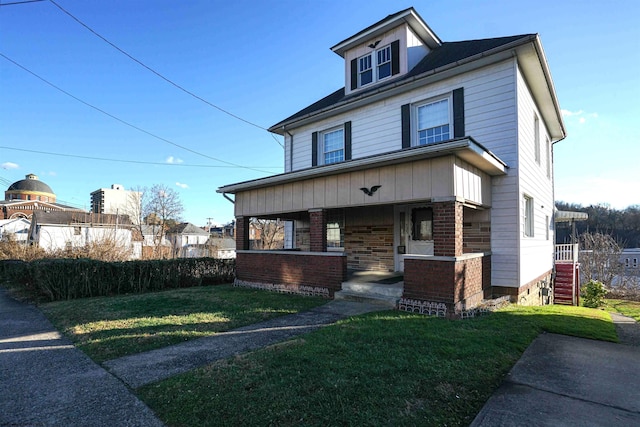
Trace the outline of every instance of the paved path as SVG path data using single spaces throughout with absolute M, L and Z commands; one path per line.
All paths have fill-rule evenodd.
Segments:
M 530 345 L 508 375 L 501 386 L 488 401 L 472 423 L 471 427 L 520 426 L 625 426 L 640 425 L 640 335 L 640 327 L 634 319 L 611 313 L 619 335 L 619 344 L 552 334 L 542 334 Z
M 176 345 L 108 361 L 103 364 L 109 371 L 134 389 L 211 363 L 215 361 L 268 346 L 314 330 L 347 317 L 373 311 L 388 310 L 388 306 L 346 301 L 333 301 L 305 312 L 280 317 L 212 336 L 189 341 Z
M 92 361 L 57 332 L 51 324 L 36 307 L 15 301 L 7 296 L 5 290 L 0 287 L 0 426 L 163 426 L 161 422 L 152 411 L 131 393 L 127 386 Z

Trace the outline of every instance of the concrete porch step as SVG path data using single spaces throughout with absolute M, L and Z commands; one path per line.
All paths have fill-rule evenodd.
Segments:
M 361 282 L 343 282 L 341 291 L 334 293 L 334 300 L 343 300 L 365 302 L 388 306 L 390 309 L 395 307 L 403 292 L 403 282 L 392 284 L 365 283 Z

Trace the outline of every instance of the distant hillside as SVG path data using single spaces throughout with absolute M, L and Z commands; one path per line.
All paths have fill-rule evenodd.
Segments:
M 556 202 L 556 206 L 558 210 L 583 212 L 587 213 L 589 217 L 587 221 L 576 222 L 576 228 L 578 235 L 587 232 L 599 232 L 605 234 L 611 234 L 622 247 L 629 248 L 635 248 L 640 247 L 640 205 L 631 206 L 623 210 L 617 210 L 605 205 L 592 205 L 585 207 L 581 205 L 562 202 Z M 570 243 L 571 230 L 568 223 L 558 223 L 556 229 L 556 243 Z

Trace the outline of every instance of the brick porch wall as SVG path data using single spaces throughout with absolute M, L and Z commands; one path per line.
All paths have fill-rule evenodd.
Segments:
M 409 257 L 405 259 L 404 278 L 404 290 L 403 297 L 425 301 L 446 303 L 450 308 L 460 309 L 464 303 L 467 308 L 475 306 L 491 293 L 490 281 L 491 273 L 491 256 L 487 254 L 474 254 L 469 256 L 453 257 Z
M 463 249 L 464 253 L 471 253 L 486 252 L 491 250 L 491 226 L 490 222 L 465 222 L 463 225 Z
M 236 255 L 236 279 L 247 283 L 282 285 L 294 291 L 302 286 L 308 286 L 328 289 L 329 296 L 333 297 L 334 292 L 341 290 L 342 282 L 346 280 L 347 270 L 346 255 L 333 253 L 318 253 L 291 251 L 238 251 Z
M 376 225 L 372 226 L 349 226 L 345 227 L 344 240 L 344 244 L 347 255 L 347 262 L 348 268 L 358 270 L 368 270 L 388 272 L 394 271 L 394 244 L 393 225 Z

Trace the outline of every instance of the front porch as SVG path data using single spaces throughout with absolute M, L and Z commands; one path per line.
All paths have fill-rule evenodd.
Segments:
M 237 257 L 237 280 L 239 284 L 261 286 L 289 292 L 297 291 L 335 298 L 360 292 L 366 287 L 368 293 L 393 300 L 404 298 L 447 304 L 450 310 L 473 306 L 490 294 L 491 262 L 491 176 L 505 174 L 505 165 L 472 140 L 467 138 L 424 147 L 418 147 L 355 161 L 304 170 L 220 188 L 219 192 L 235 194 Z M 252 218 L 286 220 L 286 249 L 278 251 L 250 251 L 248 230 Z M 403 275 L 403 282 L 390 287 L 369 279 L 376 274 Z M 347 275 L 350 270 L 360 272 L 368 280 L 354 280 Z

